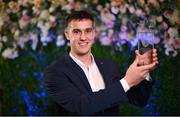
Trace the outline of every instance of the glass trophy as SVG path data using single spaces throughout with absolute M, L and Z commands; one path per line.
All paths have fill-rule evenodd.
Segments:
M 151 64 L 152 62 L 152 50 L 154 47 L 154 42 L 153 44 L 154 36 L 154 32 L 151 30 L 146 30 L 142 31 L 138 31 L 137 33 L 138 39 L 138 50 L 141 56 L 140 57 L 140 65 L 144 65 Z

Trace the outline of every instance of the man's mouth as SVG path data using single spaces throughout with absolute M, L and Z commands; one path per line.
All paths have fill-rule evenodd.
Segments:
M 87 46 L 88 44 L 88 42 L 82 42 L 84 43 L 79 43 L 80 46 Z

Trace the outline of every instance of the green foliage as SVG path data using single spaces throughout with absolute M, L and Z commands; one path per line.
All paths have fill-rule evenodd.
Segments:
M 179 71 L 180 65 L 180 55 L 177 56 L 173 58 L 171 57 L 165 57 L 164 53 L 160 52 L 159 55 L 159 61 L 160 63 L 158 67 L 155 71 L 153 75 L 157 78 L 157 82 L 159 83 L 159 88 L 157 94 L 156 94 L 158 98 L 157 99 L 156 101 L 158 106 L 159 106 L 158 110 L 161 114 L 162 115 L 180 115 L 180 112 L 178 111 L 180 107 L 180 103 L 179 98 L 180 100 L 180 93 L 179 95 L 180 90 L 180 86 L 179 88 L 180 82 L 180 69 Z

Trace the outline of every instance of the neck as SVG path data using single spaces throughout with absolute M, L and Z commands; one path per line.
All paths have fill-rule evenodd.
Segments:
M 91 64 L 92 60 L 91 53 L 86 54 L 82 55 L 84 54 L 78 54 L 80 55 L 76 54 L 75 54 L 72 52 L 70 53 L 76 58 L 82 62 L 87 66 L 89 66 Z

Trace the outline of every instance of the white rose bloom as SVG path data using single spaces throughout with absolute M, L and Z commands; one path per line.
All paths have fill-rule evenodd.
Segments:
M 129 12 L 132 13 L 136 12 L 135 11 L 135 10 L 134 6 L 130 6 L 129 8 Z
M 8 59 L 14 59 L 18 57 L 18 53 L 16 49 L 15 51 L 15 48 L 11 49 L 12 48 L 8 48 L 6 49 L 2 52 L 2 54 L 3 58 Z

